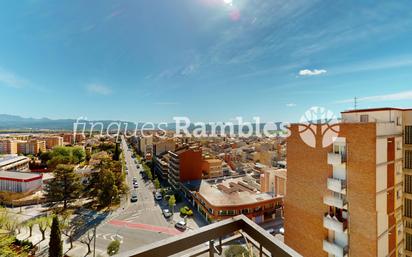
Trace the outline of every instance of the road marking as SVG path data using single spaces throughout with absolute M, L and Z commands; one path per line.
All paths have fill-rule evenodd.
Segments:
M 120 240 L 118 241 L 122 244 L 123 243 L 123 239 L 124 237 L 120 235 L 116 234 L 107 233 L 105 234 L 101 234 L 97 233 L 96 236 L 96 238 L 98 238 L 109 241 Z
M 139 229 L 154 232 L 162 233 L 170 235 L 178 235 L 182 233 L 182 232 L 174 228 L 164 227 L 140 223 L 133 223 L 128 221 L 116 220 L 112 220 L 108 223 L 115 226 L 117 226 L 126 227 L 132 229 Z

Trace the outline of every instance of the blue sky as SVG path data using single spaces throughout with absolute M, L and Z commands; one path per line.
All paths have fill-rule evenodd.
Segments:
M 265 121 L 297 121 L 310 106 L 322 106 L 337 112 L 352 108 L 355 95 L 359 98 L 359 107 L 394 106 L 412 108 L 412 9 L 409 1 L 337 1 L 199 0 L 84 1 L 80 0 L 60 1 L 0 1 L 0 113 L 14 114 L 29 117 L 74 118 L 82 116 L 91 119 L 118 119 L 134 121 L 172 121 L 173 116 L 187 116 L 194 121 L 228 121 L 239 115 L 247 119 L 258 115 Z

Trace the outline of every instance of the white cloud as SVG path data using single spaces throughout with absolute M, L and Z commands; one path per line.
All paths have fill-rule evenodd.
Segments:
M 101 84 L 90 84 L 86 87 L 89 92 L 98 94 L 103 95 L 109 95 L 113 92 L 112 91 L 108 86 Z
M 294 107 L 297 105 L 294 103 L 287 103 L 286 106 L 289 107 Z
M 318 69 L 320 70 L 316 69 L 311 70 L 307 69 L 303 69 L 305 70 L 300 70 L 299 73 L 300 76 L 311 76 L 320 75 L 327 72 L 327 71 L 323 69 Z
M 0 69 L 0 85 L 2 85 L 15 88 L 19 88 L 23 87 L 28 84 L 28 81 L 25 79 L 21 77 L 20 77 L 14 73 L 1 68 Z
M 403 92 L 381 95 L 369 96 L 358 98 L 357 99 L 358 102 L 373 102 L 392 101 L 411 100 L 412 100 L 412 91 L 403 91 Z M 343 100 L 338 101 L 335 103 L 353 103 L 355 99 L 345 99 Z

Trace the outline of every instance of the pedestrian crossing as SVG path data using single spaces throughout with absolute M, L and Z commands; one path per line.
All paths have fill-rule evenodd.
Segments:
M 120 235 L 116 234 L 109 233 L 103 234 L 97 233 L 96 235 L 96 239 L 97 238 L 109 241 L 119 240 L 119 241 L 122 245 L 124 237 Z

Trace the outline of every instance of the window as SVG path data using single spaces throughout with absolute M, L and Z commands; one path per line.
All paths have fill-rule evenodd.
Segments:
M 412 126 L 405 126 L 405 144 L 412 144 Z
M 405 165 L 404 167 L 408 169 L 412 169 L 412 150 L 405 150 Z
M 402 196 L 402 191 L 403 190 L 399 189 L 396 191 L 396 195 L 397 199 L 400 199 Z
M 369 122 L 369 115 L 361 115 L 360 118 L 360 122 Z
M 401 126 L 401 118 L 400 117 L 396 117 L 396 124 L 397 126 Z

